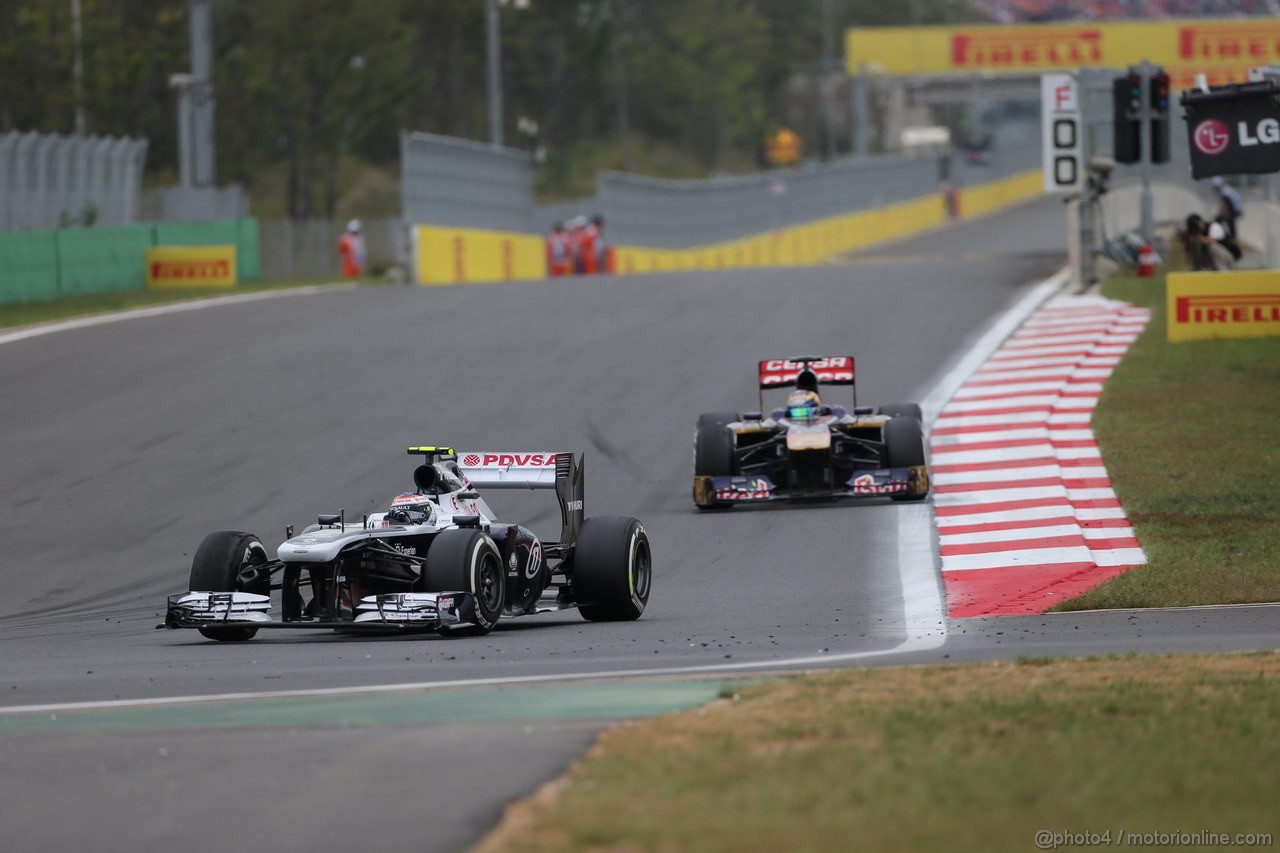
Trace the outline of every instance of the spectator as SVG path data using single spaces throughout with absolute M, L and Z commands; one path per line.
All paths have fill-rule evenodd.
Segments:
M 584 274 L 585 266 L 583 251 L 583 246 L 585 231 L 588 221 L 585 216 L 576 216 L 568 222 L 568 232 L 570 252 L 572 259 L 572 270 L 574 274 Z
M 338 252 L 342 259 L 342 275 L 348 279 L 358 279 L 363 272 L 367 259 L 367 253 L 361 231 L 361 222 L 357 219 L 353 219 L 348 223 L 346 233 L 340 238 Z
M 582 228 L 582 234 L 579 245 L 582 258 L 582 273 L 590 275 L 595 274 L 600 271 L 599 257 L 601 231 L 593 219 L 585 223 Z
M 1232 269 L 1237 258 L 1238 246 L 1232 251 L 1234 244 L 1225 226 L 1220 222 L 1216 220 L 1208 224 L 1207 235 L 1209 252 L 1216 270 L 1223 271 Z
M 1216 176 L 1211 181 L 1213 188 L 1219 199 L 1219 211 L 1216 219 L 1225 225 L 1228 235 L 1233 242 L 1237 239 L 1236 220 L 1243 216 L 1243 210 L 1242 201 L 1237 191 L 1225 182 L 1221 176 Z
M 1236 258 L 1228 247 L 1229 237 L 1223 224 L 1216 221 L 1207 224 L 1199 214 L 1192 214 L 1187 217 L 1182 237 L 1189 261 L 1194 271 L 1223 271 L 1232 269 Z
M 592 216 L 592 224 L 594 228 L 597 260 L 597 268 L 599 272 L 604 273 L 611 272 L 608 261 L 608 252 L 603 234 L 604 222 L 603 217 L 599 214 Z
M 1182 234 L 1183 243 L 1190 265 L 1194 271 L 1209 271 L 1217 269 L 1211 252 L 1206 223 L 1200 215 L 1192 213 L 1185 219 L 1185 229 Z
M 1231 224 L 1224 218 L 1220 208 L 1218 217 L 1208 225 L 1209 235 L 1218 241 L 1231 255 L 1233 262 L 1239 262 L 1244 254 L 1231 230 Z
M 547 261 L 549 276 L 556 277 L 569 275 L 573 269 L 573 262 L 569 236 L 566 232 L 562 223 L 556 222 L 547 238 Z

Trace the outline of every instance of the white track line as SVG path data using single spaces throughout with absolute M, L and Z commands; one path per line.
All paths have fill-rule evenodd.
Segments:
M 207 308 L 282 297 L 304 295 L 321 292 L 334 292 L 355 289 L 356 284 L 340 283 L 328 285 L 316 285 L 197 299 L 111 313 L 95 314 L 62 321 L 46 323 L 22 327 L 12 331 L 0 333 L 0 345 L 45 335 L 148 317 L 160 316 Z
M 899 569 L 904 605 L 904 642 L 888 649 L 727 664 L 605 671 L 587 673 L 506 677 L 298 690 L 269 691 L 0 707 L 0 715 L 137 708 L 219 702 L 404 693 L 435 689 L 538 684 L 643 677 L 729 674 L 757 670 L 777 670 L 801 667 L 825 667 L 933 649 L 943 645 L 947 636 L 946 607 L 934 562 L 932 512 L 927 504 L 898 504 Z M 1066 270 L 1039 284 L 1007 311 L 934 386 L 921 403 L 926 427 L 976 367 L 984 362 L 1032 312 L 1063 287 L 1066 281 Z

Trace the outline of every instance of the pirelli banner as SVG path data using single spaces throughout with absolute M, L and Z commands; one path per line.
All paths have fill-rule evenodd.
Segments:
M 1173 273 L 1167 276 L 1167 308 L 1168 338 L 1172 343 L 1215 338 L 1271 336 L 1280 335 L 1280 271 L 1243 271 L 1214 273 Z
M 234 287 L 237 283 L 237 251 L 235 245 L 217 245 L 213 246 L 165 246 L 149 248 L 146 253 L 146 279 L 148 289 L 171 289 L 221 287 Z
M 1034 74 L 1069 71 L 1085 67 L 1126 67 L 1146 59 L 1167 69 L 1174 89 L 1191 88 L 1196 73 L 1204 73 L 1211 85 L 1246 82 L 1250 68 L 1280 62 L 1280 19 L 1270 18 L 1177 20 L 1146 22 L 955 26 L 902 28 L 856 28 L 846 31 L 846 60 L 848 73 L 856 75 L 864 62 L 872 72 L 894 75 L 1001 73 Z

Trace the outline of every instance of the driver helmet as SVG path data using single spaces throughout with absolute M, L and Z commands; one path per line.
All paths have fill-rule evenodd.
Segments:
M 790 420 L 810 420 L 816 416 L 819 408 L 822 404 L 819 395 L 813 391 L 803 390 L 795 390 L 788 396 L 786 413 Z
M 431 497 L 420 492 L 406 492 L 394 498 L 390 508 L 386 515 L 388 521 L 403 523 L 425 523 L 431 519 L 434 509 Z

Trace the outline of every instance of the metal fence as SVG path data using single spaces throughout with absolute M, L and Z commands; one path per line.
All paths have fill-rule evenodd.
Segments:
M 83 137 L 33 133 L 0 133 L 0 230 L 48 229 L 76 225 L 119 225 L 138 222 L 141 184 L 147 146 L 143 139 Z
M 994 149 L 975 162 L 950 154 L 945 163 L 936 155 L 851 157 L 828 163 L 810 163 L 796 168 L 696 181 L 663 180 L 615 172 L 598 174 L 596 196 L 533 207 L 534 163 L 524 152 L 425 134 L 402 134 L 403 213 L 406 222 L 542 234 L 558 223 L 579 214 L 604 216 L 609 242 L 658 248 L 680 248 L 709 244 L 937 193 L 943 179 L 955 186 L 972 186 L 1038 167 L 1040 156 L 1039 121 L 1010 121 L 998 130 Z
M 144 221 L 159 222 L 204 222 L 244 218 L 250 215 L 250 200 L 242 185 L 231 185 L 215 188 L 174 186 L 148 189 L 142 193 L 141 216 Z
M 623 244 L 667 248 L 680 248 L 723 241 L 935 192 L 939 181 L 939 168 L 935 158 L 877 157 L 814 165 L 761 174 L 696 181 L 668 181 L 612 172 L 597 177 L 600 206 L 611 241 Z
M 529 153 L 476 142 L 416 132 L 401 132 L 402 212 L 406 221 L 423 225 L 444 225 L 530 233 L 534 231 L 534 164 Z
M 936 193 L 943 179 L 961 187 L 986 182 L 1039 166 L 1039 125 L 1025 121 L 1005 128 L 992 151 L 980 161 L 969 162 L 954 155 L 889 156 L 856 157 L 757 174 L 700 181 L 665 181 L 618 173 L 604 173 L 597 178 L 599 206 L 611 240 L 622 244 L 669 248 L 679 248 L 719 242 L 846 213 L 871 209 Z
M 337 278 L 342 272 L 337 247 L 346 223 L 322 219 L 287 220 L 258 220 L 262 278 L 269 281 L 284 280 Z M 367 275 L 371 277 L 383 275 L 394 266 L 400 266 L 404 275 L 408 275 L 408 235 L 401 219 L 379 219 L 361 223 L 368 256 Z

